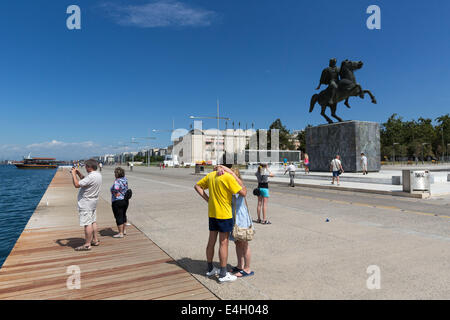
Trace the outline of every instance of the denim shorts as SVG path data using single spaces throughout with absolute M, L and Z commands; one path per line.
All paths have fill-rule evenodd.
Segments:
M 333 171 L 333 177 L 338 177 L 339 175 L 339 171 Z
M 259 188 L 260 192 L 260 196 L 265 198 L 269 198 L 269 189 L 267 188 Z
M 232 232 L 234 225 L 234 221 L 231 217 L 231 219 L 218 219 L 209 217 L 209 229 L 210 231 L 227 232 Z

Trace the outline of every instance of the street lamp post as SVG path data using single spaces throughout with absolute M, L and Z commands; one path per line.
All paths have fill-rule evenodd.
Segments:
M 160 130 L 158 129 L 154 129 L 151 131 L 156 133 L 159 132 L 171 132 L 172 136 L 175 130 L 174 127 L 174 119 L 172 122 L 172 129 L 164 129 Z M 172 152 L 171 153 L 172 160 L 174 163 L 174 142 L 172 142 Z M 172 137 L 171 136 L 171 141 L 172 141 Z
M 128 145 L 124 145 L 120 144 L 121 145 L 117 148 L 125 148 L 125 151 L 127 151 L 127 149 Z M 121 152 L 120 159 L 120 165 L 122 165 L 123 159 L 123 152 Z M 119 143 L 121 143 L 120 141 Z
M 131 170 L 133 169 L 134 163 L 134 153 L 132 150 L 132 165 L 130 165 Z M 131 143 L 134 144 L 139 144 L 139 142 L 133 141 L 137 139 L 133 137 L 132 137 L 131 139 Z
M 429 143 L 422 143 L 422 164 L 424 164 L 424 147 L 425 145 L 429 145 Z
M 395 145 L 399 145 L 399 143 L 395 143 L 394 141 L 393 146 L 393 165 L 395 165 Z
M 449 161 L 448 148 L 450 145 L 450 143 L 447 143 L 446 147 L 447 161 Z
M 219 135 L 220 130 L 219 125 L 220 127 L 220 122 L 218 121 L 223 120 L 229 121 L 232 119 L 225 117 L 220 117 L 219 110 L 219 100 L 217 100 L 217 116 L 215 117 L 199 117 L 191 116 L 188 118 L 193 119 L 217 119 L 217 129 L 216 148 L 216 165 L 219 164 L 219 155 L 218 151 Z
M 150 144 L 147 149 L 147 154 L 148 158 L 147 161 L 147 167 L 151 166 L 150 165 Z M 153 137 L 148 136 L 150 137 L 145 137 L 135 138 L 137 139 L 150 140 L 154 140 L 157 138 Z

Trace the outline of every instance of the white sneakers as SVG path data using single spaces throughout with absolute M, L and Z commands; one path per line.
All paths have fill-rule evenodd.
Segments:
M 213 267 L 213 268 L 210 272 L 206 272 L 206 276 L 207 276 L 210 277 L 208 276 L 218 275 L 220 271 L 217 267 Z
M 237 276 L 235 276 L 227 272 L 225 276 L 224 277 L 220 277 L 217 279 L 221 282 L 229 282 L 237 280 Z M 211 276 L 219 275 L 220 271 L 220 269 L 216 267 L 212 267 L 214 268 L 209 272 L 206 272 L 206 276 L 210 277 Z
M 228 282 L 235 281 L 237 278 L 238 277 L 231 274 L 228 272 L 227 272 L 225 277 L 220 278 L 219 276 L 219 281 L 222 282 Z

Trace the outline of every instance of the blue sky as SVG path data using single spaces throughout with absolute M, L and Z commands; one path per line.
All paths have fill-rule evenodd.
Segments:
M 151 129 L 170 129 L 174 118 L 176 128 L 190 128 L 189 116 L 215 116 L 216 98 L 220 100 L 222 115 L 249 125 L 253 122 L 256 128 L 266 128 L 278 117 L 291 130 L 304 128 L 308 124 L 316 125 L 324 122 L 317 109 L 309 115 L 309 102 L 315 91 L 321 71 L 332 57 L 364 61 L 364 67 L 356 73 L 357 82 L 374 93 L 379 103 L 372 105 L 369 99 L 351 98 L 351 110 L 341 106 L 338 114 L 345 119 L 384 122 L 394 111 L 407 119 L 423 116 L 433 118 L 450 112 L 450 44 L 448 40 L 450 1 L 377 1 L 373 0 L 319 1 L 284 0 L 280 1 L 142 0 L 35 0 L 8 0 L 0 3 L 0 36 L 2 43 L 0 54 L 0 158 L 19 158 L 31 151 L 34 156 L 51 155 L 63 159 L 84 157 L 110 151 L 121 142 L 126 143 L 133 137 L 149 136 Z M 66 8 L 73 3 L 81 7 L 81 30 L 68 30 L 66 26 Z M 381 7 L 381 30 L 368 30 L 366 9 L 371 3 Z M 151 144 L 162 147 L 170 144 L 170 133 L 160 133 Z M 214 121 L 205 121 L 204 128 L 215 128 Z

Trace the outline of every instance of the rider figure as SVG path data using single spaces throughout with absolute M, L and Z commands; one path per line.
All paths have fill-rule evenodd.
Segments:
M 323 70 L 321 76 L 319 86 L 315 90 L 319 90 L 321 85 L 324 84 L 330 86 L 328 87 L 331 93 L 330 97 L 329 104 L 330 105 L 334 104 L 336 99 L 336 93 L 338 88 L 339 76 L 339 71 L 340 73 L 339 67 L 336 66 L 337 61 L 335 58 L 331 58 L 329 63 L 329 67 Z

